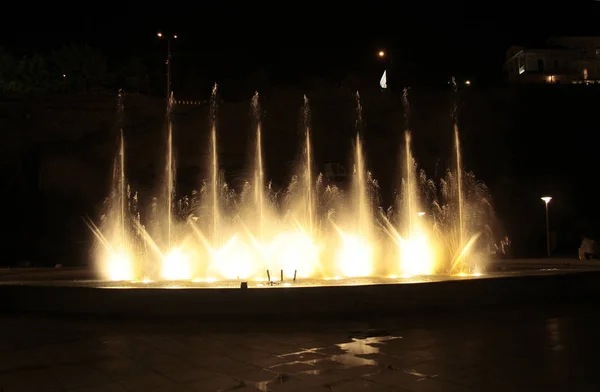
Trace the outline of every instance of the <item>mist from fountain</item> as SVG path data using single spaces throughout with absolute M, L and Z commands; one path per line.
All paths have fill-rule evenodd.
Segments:
M 236 194 L 220 176 L 217 143 L 217 87 L 215 83 L 210 100 L 209 179 L 198 190 L 174 203 L 175 189 L 175 164 L 173 143 L 172 100 L 167 112 L 167 139 L 165 192 L 167 196 L 167 210 L 162 216 L 157 199 L 153 199 L 147 221 L 150 231 L 141 223 L 136 194 L 132 196 L 125 174 L 125 144 L 121 122 L 117 157 L 114 164 L 112 189 L 105 215 L 99 227 L 87 222 L 97 238 L 99 246 L 98 263 L 102 276 L 109 280 L 187 280 L 209 282 L 224 280 L 244 280 L 265 281 L 269 284 L 286 280 L 317 278 L 326 279 L 396 276 L 411 277 L 436 273 L 469 274 L 480 272 L 482 260 L 475 248 L 481 233 L 488 233 L 493 213 L 486 187 L 469 172 L 464 172 L 461 160 L 458 127 L 454 121 L 456 164 L 439 183 L 439 187 L 419 169 L 411 151 L 410 108 L 407 89 L 403 96 L 405 119 L 402 167 L 402 191 L 396 206 L 386 215 L 374 213 L 379 207 L 377 182 L 367 168 L 363 144 L 364 120 L 360 94 L 356 93 L 356 130 L 352 185 L 346 193 L 320 175 L 314 176 L 309 99 L 305 95 L 302 107 L 303 147 L 298 172 L 282 193 L 274 192 L 266 183 L 264 171 L 260 99 L 257 92 L 251 102 L 255 133 L 253 182 L 244 184 L 241 194 Z M 156 239 L 165 237 L 161 227 L 166 229 L 166 244 Z M 122 99 L 117 112 L 122 117 Z

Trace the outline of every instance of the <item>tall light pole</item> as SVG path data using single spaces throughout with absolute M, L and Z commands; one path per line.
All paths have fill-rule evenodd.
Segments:
M 177 39 L 178 37 L 176 34 L 166 35 L 161 32 L 158 32 L 157 35 L 158 38 L 167 40 L 167 58 L 166 62 L 167 68 L 167 78 L 166 91 L 167 103 L 168 105 L 170 100 L 171 94 L 171 61 L 172 57 L 171 50 L 171 43 L 172 39 Z
M 549 258 L 551 254 L 550 239 L 549 217 L 548 209 L 548 205 L 549 203 L 552 199 L 553 198 L 549 196 L 545 196 L 540 198 L 545 202 L 546 222 L 546 227 L 547 247 L 547 255 Z

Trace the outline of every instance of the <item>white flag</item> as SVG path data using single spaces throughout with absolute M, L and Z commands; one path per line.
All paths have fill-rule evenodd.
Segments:
M 380 84 L 381 88 L 386 89 L 387 87 L 387 83 L 386 70 L 384 70 L 384 72 L 380 80 Z

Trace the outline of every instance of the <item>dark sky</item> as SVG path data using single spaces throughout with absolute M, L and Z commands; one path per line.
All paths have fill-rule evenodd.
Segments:
M 36 7 L 33 15 L 27 3 L 8 7 L 10 18 L 3 24 L 0 45 L 23 54 L 33 50 L 54 48 L 70 41 L 91 43 L 112 58 L 136 54 L 142 57 L 157 56 L 165 50 L 155 37 L 158 30 L 176 32 L 180 38 L 176 48 L 179 56 L 208 64 L 221 73 L 217 76 L 240 73 L 247 69 L 263 68 L 283 79 L 305 73 L 328 76 L 351 69 L 359 70 L 375 66 L 375 52 L 382 47 L 391 50 L 395 63 L 406 61 L 433 75 L 457 74 L 472 78 L 494 78 L 500 74 L 506 48 L 512 44 L 539 44 L 552 35 L 587 35 L 600 34 L 600 2 L 592 0 L 543 2 L 539 1 L 464 1 L 415 0 L 380 2 L 289 2 L 223 1 L 143 3 L 132 5 L 125 3 L 50 3 Z

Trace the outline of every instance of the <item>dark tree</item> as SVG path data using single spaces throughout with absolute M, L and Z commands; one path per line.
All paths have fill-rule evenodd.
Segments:
M 117 73 L 117 87 L 123 89 L 128 92 L 147 93 L 150 91 L 150 81 L 148 72 L 146 67 L 138 57 L 131 57 L 127 62 L 121 66 Z
M 106 59 L 101 52 L 86 45 L 78 45 L 73 44 L 62 47 L 51 54 L 51 60 L 54 67 L 54 77 L 63 78 L 63 83 L 60 84 L 61 90 L 72 92 L 96 92 L 106 90 L 112 79 L 112 75 L 108 72 Z

